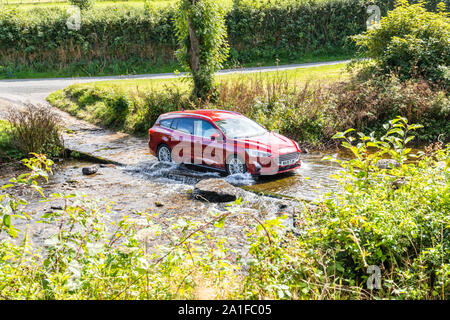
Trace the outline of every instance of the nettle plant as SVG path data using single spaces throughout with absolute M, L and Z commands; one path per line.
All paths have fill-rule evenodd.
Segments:
M 90 199 L 80 194 L 53 194 L 47 197 L 39 184 L 39 180 L 48 178 L 53 163 L 41 154 L 34 157 L 23 162 L 32 172 L 10 179 L 11 183 L 2 187 L 3 193 L 0 197 L 0 230 L 9 235 L 0 239 L 0 297 L 6 299 L 155 299 L 195 298 L 201 289 L 214 288 L 211 298 L 225 298 L 231 296 L 230 289 L 237 276 L 236 254 L 230 251 L 224 237 L 217 237 L 214 231 L 223 227 L 225 218 L 233 212 L 231 206 L 224 212 L 212 212 L 209 221 L 197 222 L 176 218 L 160 219 L 157 214 L 138 213 L 134 218 L 127 216 L 114 221 L 110 218 L 114 215 L 109 202 Z M 27 233 L 22 234 L 13 226 L 12 217 L 30 219 L 26 212 L 27 202 L 6 192 L 9 188 L 29 188 L 39 192 L 44 202 L 56 201 L 64 204 L 63 208 L 45 213 L 35 223 L 47 224 L 51 234 L 45 241 L 43 249 L 33 245 Z M 18 244 L 14 239 L 23 234 L 23 240 Z
M 374 131 L 369 135 L 359 132 L 357 134 L 358 138 L 351 135 L 356 129 L 349 129 L 344 132 L 336 133 L 332 139 L 343 139 L 342 146 L 352 153 L 353 158 L 349 160 L 341 160 L 325 156 L 323 160 L 329 160 L 339 163 L 347 172 L 346 177 L 354 181 L 358 181 L 364 184 L 369 183 L 373 173 L 377 174 L 380 170 L 377 162 L 384 158 L 389 157 L 396 161 L 401 165 L 407 161 L 412 149 L 405 147 L 407 143 L 415 138 L 410 133 L 418 129 L 423 128 L 423 126 L 418 124 L 409 124 L 407 119 L 400 116 L 382 126 L 387 132 L 380 139 L 376 139 Z M 333 176 L 339 179 L 343 176 Z M 411 155 L 413 158 L 417 155 Z
M 450 259 L 450 224 L 449 167 L 450 147 L 437 144 L 432 152 L 419 152 L 411 154 L 412 150 L 405 145 L 414 138 L 409 134 L 422 126 L 408 124 L 407 119 L 399 117 L 385 125 L 386 133 L 380 140 L 375 139 L 373 134 L 368 136 L 358 132 L 359 139 L 352 136 L 352 130 L 336 134 L 335 138 L 344 140 L 342 145 L 353 153 L 353 159 L 347 160 L 325 159 L 339 162 L 344 169 L 334 176 L 341 184 L 341 190 L 327 195 L 329 197 L 318 202 L 318 209 L 305 212 L 307 243 L 319 251 L 326 252 L 330 265 L 336 266 L 335 276 L 345 284 L 366 288 L 367 272 L 370 266 L 380 267 L 382 279 L 382 288 L 378 291 L 370 292 L 370 295 L 381 297 L 420 298 L 448 298 L 450 283 L 449 273 Z M 377 166 L 378 161 L 387 157 L 397 160 L 398 164 L 383 167 Z
M 0 234 L 5 233 L 14 238 L 19 233 L 12 223 L 13 218 L 26 219 L 30 218 L 24 210 L 25 206 L 28 204 L 24 199 L 11 195 L 7 191 L 12 188 L 21 188 L 19 189 L 30 188 L 44 196 L 43 191 L 38 182 L 39 179 L 44 179 L 48 182 L 48 177 L 51 172 L 51 166 L 53 165 L 53 161 L 42 155 L 31 153 L 34 157 L 29 159 L 22 160 L 22 162 L 30 171 L 10 180 L 11 183 L 1 186 L 2 194 L 0 194 Z

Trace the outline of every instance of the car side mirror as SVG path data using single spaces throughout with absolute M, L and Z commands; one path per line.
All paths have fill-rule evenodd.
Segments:
M 212 134 L 210 138 L 212 141 L 221 142 L 223 141 L 223 139 L 222 135 L 218 133 L 213 133 L 215 134 Z

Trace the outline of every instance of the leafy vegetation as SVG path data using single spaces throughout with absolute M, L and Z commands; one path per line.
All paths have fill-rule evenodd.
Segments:
M 11 149 L 20 151 L 13 154 L 16 156 L 23 155 L 27 156 L 32 153 L 45 153 L 51 157 L 56 157 L 62 155 L 64 151 L 64 145 L 61 133 L 60 120 L 56 114 L 48 107 L 27 104 L 24 110 L 11 110 L 7 118 L 7 122 L 8 126 L 4 132 L 6 138 L 3 137 L 7 152 L 11 153 Z
M 70 4 L 78 6 L 81 10 L 86 10 L 92 8 L 95 2 L 95 0 L 70 0 Z
M 224 9 L 218 2 L 211 0 L 181 0 L 176 11 L 175 20 L 175 24 L 176 32 L 180 48 L 176 53 L 177 58 L 184 68 L 192 74 L 194 87 L 192 95 L 194 99 L 207 100 L 216 96 L 216 90 L 214 82 L 214 76 L 215 72 L 221 69 L 224 61 L 228 58 L 229 49 L 224 17 L 225 13 Z
M 174 53 L 177 48 L 174 20 L 177 11 L 171 7 L 146 7 L 120 4 L 116 6 L 98 6 L 82 13 L 82 26 L 80 31 L 69 30 L 65 25 L 69 15 L 65 7 L 39 7 L 24 9 L 5 7 L 0 11 L 0 76 L 7 77 L 29 76 L 33 73 L 74 76 L 79 75 L 89 75 L 158 72 L 168 72 L 179 68 Z M 358 34 L 364 30 L 367 17 L 366 8 L 370 1 L 348 0 L 328 0 L 324 1 L 312 1 L 254 2 L 251 6 L 248 2 L 235 1 L 226 14 L 225 19 L 230 47 L 230 58 L 225 62 L 227 66 L 254 64 L 274 64 L 278 58 L 283 63 L 304 61 L 312 57 L 325 59 L 329 56 L 336 58 L 348 57 L 354 55 L 354 44 L 347 40 L 348 36 Z M 390 5 L 381 0 L 377 2 L 385 13 Z
M 230 248 L 227 239 L 215 232 L 227 226 L 227 219 L 242 213 L 234 209 L 240 201 L 220 212 L 211 213 L 209 220 L 200 224 L 183 219 L 176 221 L 169 217 L 162 225 L 157 213 L 140 213 L 137 218 L 125 217 L 116 222 L 110 221 L 111 207 L 107 202 L 90 200 L 80 194 L 45 194 L 36 181 L 50 173 L 52 162 L 39 154 L 23 163 L 31 170 L 3 187 L 0 197 L 0 233 L 4 233 L 0 245 L 0 297 L 7 299 L 152 299 L 203 298 L 202 291 L 209 289 L 209 298 L 271 299 L 356 299 L 379 298 L 402 299 L 448 299 L 450 291 L 449 182 L 450 148 L 435 145 L 413 158 L 405 144 L 413 138 L 408 134 L 421 126 L 407 124 L 406 119 L 398 118 L 385 125 L 386 133 L 381 139 L 359 133 L 356 140 L 351 129 L 335 135 L 335 139 L 344 139 L 343 146 L 354 154 L 354 159 L 339 162 L 343 170 L 334 177 L 340 181 L 341 188 L 312 204 L 301 204 L 295 216 L 295 234 L 286 232 L 280 218 L 255 222 L 247 235 L 250 257 L 242 259 L 241 253 Z M 41 248 L 34 246 L 28 236 L 14 228 L 14 218 L 29 219 L 26 201 L 10 194 L 13 186 L 32 189 L 41 193 L 45 201 L 64 200 L 64 208 L 49 211 L 30 223 L 47 223 L 52 232 Z M 367 289 L 368 271 L 370 265 L 380 268 L 380 289 L 372 290 Z M 391 169 L 378 169 L 376 162 L 387 155 L 398 161 L 401 166 Z
M 397 74 L 403 79 L 408 79 L 420 77 L 448 87 L 450 83 L 450 21 L 443 2 L 438 5 L 439 12 L 435 13 L 427 11 L 423 2 L 411 6 L 407 0 L 400 0 L 395 10 L 390 11 L 387 16 L 383 18 L 379 27 L 373 28 L 360 35 L 354 37 L 358 46 L 363 50 L 364 56 L 375 59 L 378 70 L 372 70 L 381 74 L 393 72 Z
M 10 125 L 8 121 L 0 120 L 0 163 L 7 160 L 12 159 L 19 159 L 23 157 L 23 154 L 13 145 L 12 140 L 11 133 L 11 129 Z

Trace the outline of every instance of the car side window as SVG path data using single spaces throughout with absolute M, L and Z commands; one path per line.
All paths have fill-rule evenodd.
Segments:
M 175 120 L 174 118 L 171 125 L 171 129 L 177 129 L 178 119 L 179 118 L 175 118 Z
M 170 128 L 172 123 L 173 119 L 164 119 L 166 120 L 161 120 L 160 122 L 160 126 L 167 128 Z
M 209 122 L 204 120 L 195 120 L 195 134 L 196 136 L 200 136 L 204 138 L 210 138 L 212 134 L 220 132 Z
M 192 118 L 179 118 L 178 121 L 177 130 L 188 134 L 194 134 L 194 119 Z

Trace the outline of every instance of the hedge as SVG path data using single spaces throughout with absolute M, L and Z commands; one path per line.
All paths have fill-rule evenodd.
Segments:
M 96 61 L 94 68 L 114 62 L 123 62 L 130 66 L 144 62 L 156 65 L 174 63 L 174 52 L 176 44 L 172 19 L 174 12 L 172 7 L 150 11 L 144 8 L 121 5 L 114 7 L 98 7 L 85 12 L 82 18 L 82 28 L 78 31 L 69 30 L 66 26 L 68 15 L 64 8 L 59 7 L 22 10 L 0 7 L 0 74 L 8 68 L 15 70 L 25 68 L 41 71 L 62 68 L 72 65 L 87 66 L 89 62 Z M 257 7 L 240 0 L 236 0 L 226 17 L 231 51 L 229 62 L 249 63 L 264 60 L 274 61 L 278 59 L 293 60 L 308 54 L 351 54 L 356 50 L 347 37 L 365 31 L 368 15 L 366 11 L 369 4 L 378 3 L 384 15 L 393 5 L 393 0 L 287 0 L 264 4 Z

